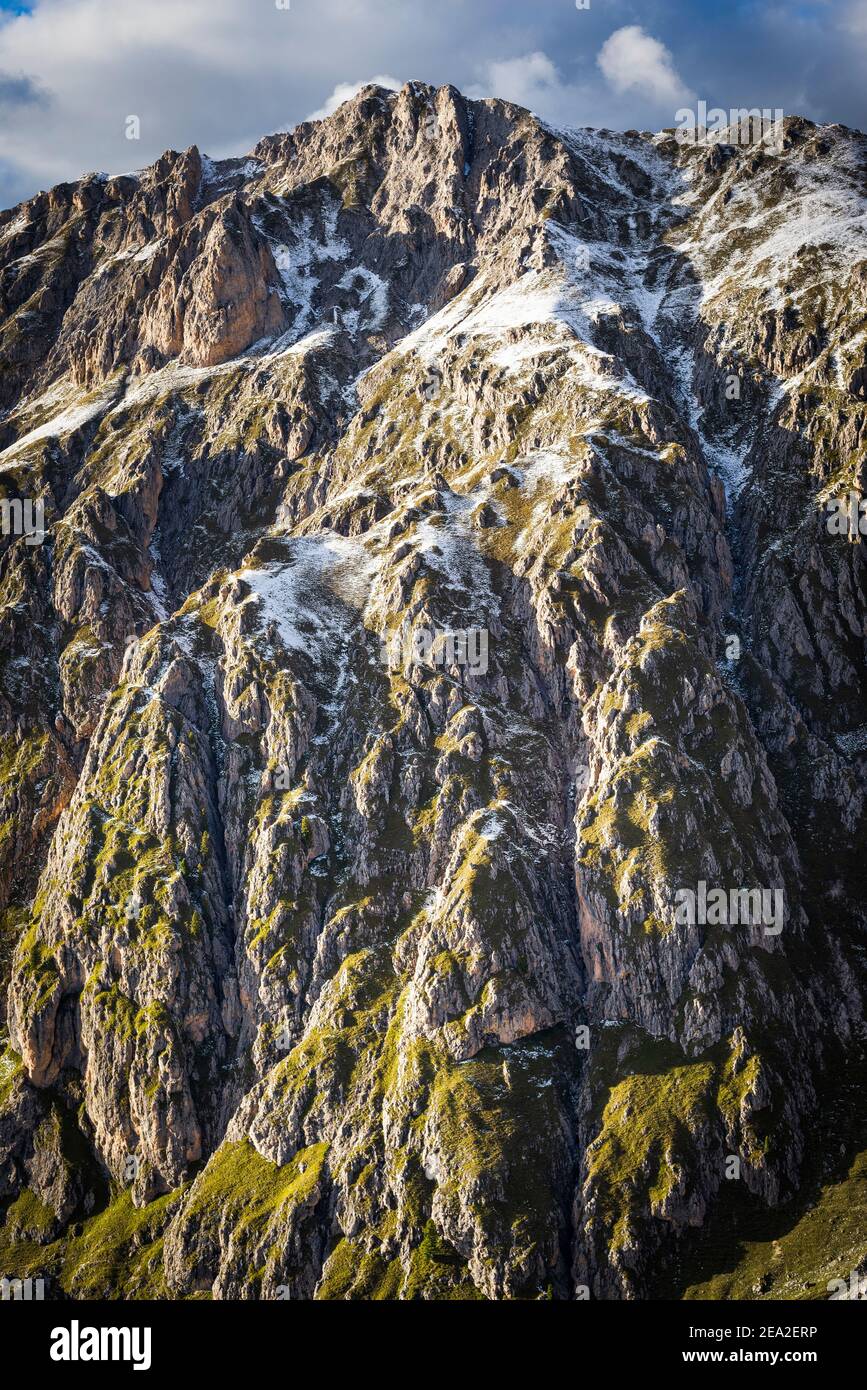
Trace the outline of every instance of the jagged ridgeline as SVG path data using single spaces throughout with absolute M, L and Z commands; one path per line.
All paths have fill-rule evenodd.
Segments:
M 866 1140 L 859 1119 L 865 897 L 865 544 L 828 526 L 828 501 L 865 494 L 867 141 L 858 132 L 787 117 L 775 143 L 681 144 L 670 134 L 556 131 L 516 106 L 411 83 L 396 94 L 369 87 L 327 119 L 264 139 L 244 161 L 170 152 L 139 174 L 66 183 L 0 216 L 0 731 L 0 979 L 0 1276 L 44 1281 L 47 1297 L 323 1299 L 818 1298 L 865 1259 Z

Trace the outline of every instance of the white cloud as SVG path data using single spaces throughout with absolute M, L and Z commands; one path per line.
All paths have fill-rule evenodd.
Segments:
M 756 6 L 729 6 L 724 30 L 684 5 L 655 39 L 634 24 L 610 33 L 634 7 L 633 0 L 608 0 L 580 13 L 568 0 L 535 5 L 518 0 L 472 5 L 463 0 L 293 0 L 287 10 L 268 0 L 30 0 L 24 14 L 0 9 L 0 207 L 93 169 L 121 172 L 148 164 L 167 148 L 182 149 L 193 143 L 215 158 L 244 154 L 265 134 L 290 129 L 310 111 L 325 111 L 350 91 L 353 74 L 394 74 L 439 85 L 450 82 L 470 96 L 502 96 L 529 107 L 554 124 L 654 128 L 671 123 L 677 105 L 692 105 L 663 40 L 675 33 L 694 56 L 694 79 L 706 95 L 744 90 L 769 93 L 756 103 L 863 126 L 863 64 L 867 31 L 867 0 L 826 0 L 822 24 L 793 19 L 791 4 L 775 0 Z M 141 140 L 126 139 L 130 115 L 140 117 Z M 756 104 L 752 95 L 722 105 Z M 660 16 L 679 7 L 654 6 Z
M 683 82 L 675 69 L 670 51 L 659 41 L 646 33 L 640 25 L 628 25 L 612 33 L 603 45 L 597 57 L 597 63 L 611 87 L 618 93 L 633 93 L 645 97 L 659 106 L 674 105 L 693 99 L 694 94 Z
M 563 88 L 553 63 L 542 51 L 536 51 L 525 55 L 501 61 L 491 61 L 486 65 L 484 82 L 475 89 L 487 96 L 497 96 L 532 109 L 537 109 Z
M 402 71 L 407 48 L 400 35 L 390 48 L 381 42 L 387 16 L 387 0 L 323 0 L 279 10 L 272 1 L 254 5 L 245 0 L 32 0 L 32 12 L 16 15 L 0 10 L 0 206 L 96 168 L 115 174 L 146 165 L 168 148 L 183 149 L 193 143 L 215 158 L 246 153 L 265 134 L 294 127 L 348 73 Z M 141 140 L 127 139 L 127 117 L 139 116 Z
M 471 97 L 497 96 L 527 107 L 555 125 L 570 126 L 591 125 L 622 129 L 635 122 L 637 112 L 645 118 L 648 105 L 659 115 L 668 115 L 670 108 L 695 97 L 677 74 L 667 48 L 635 24 L 615 31 L 603 44 L 596 61 L 606 83 L 591 74 L 583 83 L 566 82 L 549 56 L 539 49 L 520 56 L 486 63 L 483 69 L 483 80 L 465 89 Z
M 852 0 L 844 15 L 843 26 L 849 32 L 863 39 L 867 39 L 867 0 Z
M 334 113 L 339 106 L 353 97 L 366 86 L 371 84 L 395 91 L 399 90 L 403 84 L 400 80 L 387 75 L 380 74 L 364 80 L 353 83 L 338 83 L 320 108 L 310 114 L 306 119 L 311 120 L 319 120 L 324 119 Z
M 482 80 L 465 87 L 466 94 L 473 98 L 498 97 L 528 108 L 546 120 L 558 125 L 576 125 L 591 121 L 597 106 L 584 88 L 563 82 L 553 62 L 544 52 L 536 50 L 521 56 L 487 63 L 482 70 Z

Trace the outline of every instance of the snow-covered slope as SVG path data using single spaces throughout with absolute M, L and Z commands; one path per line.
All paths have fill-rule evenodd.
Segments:
M 6 497 L 45 500 L 47 541 L 8 535 L 0 555 L 2 985 L 8 995 L 0 1080 L 0 1262 L 6 1272 L 41 1270 L 70 1296 L 531 1297 L 648 1297 L 724 1274 L 740 1298 L 737 1213 L 783 1205 L 792 1231 L 817 1177 L 842 1195 L 860 1136 L 839 1078 L 862 1044 L 865 748 L 864 547 L 827 528 L 827 501 L 865 489 L 865 137 L 788 118 L 782 147 L 680 146 L 672 136 L 552 130 L 518 107 L 412 83 L 396 94 L 368 87 L 329 118 L 262 141 L 247 161 L 170 153 L 139 175 L 66 184 L 0 217 L 0 476 Z M 782 894 L 784 921 L 680 919 L 677 905 L 701 886 L 732 894 Z M 761 1292 L 800 1298 L 824 1260 L 805 1237 L 771 1258 Z M 837 1254 L 853 1269 L 866 1252 L 848 1240 Z M 693 1258 L 708 1238 L 721 1269 Z

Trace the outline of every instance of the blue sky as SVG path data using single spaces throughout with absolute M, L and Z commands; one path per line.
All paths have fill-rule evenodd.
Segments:
M 522 103 L 554 123 L 654 130 L 675 123 L 677 110 L 705 99 L 709 107 L 761 106 L 866 128 L 867 0 L 791 0 L 787 3 L 727 0 L 595 0 L 580 10 L 574 0 L 287 0 L 228 0 L 31 0 L 26 8 L 12 0 L 0 0 L 0 206 L 7 206 L 45 187 L 95 169 L 118 172 L 143 166 L 167 148 L 195 144 L 214 157 L 246 152 L 262 135 L 327 110 L 356 85 L 377 78 L 392 86 L 411 79 L 452 83 L 473 96 L 501 96 Z M 130 116 L 138 116 L 140 139 L 129 140 Z

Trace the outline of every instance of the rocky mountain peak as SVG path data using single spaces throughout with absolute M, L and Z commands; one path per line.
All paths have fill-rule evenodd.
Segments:
M 554 129 L 516 105 L 413 82 L 394 92 L 368 86 L 326 119 L 262 139 L 248 157 L 213 161 L 193 147 L 131 175 L 89 175 L 0 214 L 0 604 L 4 1050 L 0 1056 L 0 1241 L 5 1269 L 46 1272 L 70 1296 L 629 1298 L 742 1284 L 736 1251 L 708 1274 L 701 1241 L 737 1239 L 736 1211 L 783 1210 L 796 1233 L 809 1183 L 821 1180 L 843 1201 L 860 1140 L 841 1077 L 862 1043 L 865 789 L 865 571 L 857 517 L 865 483 L 865 137 L 790 116 L 771 139 Z M 763 1293 L 799 1299 L 822 1273 L 824 1255 L 794 1234 Z

